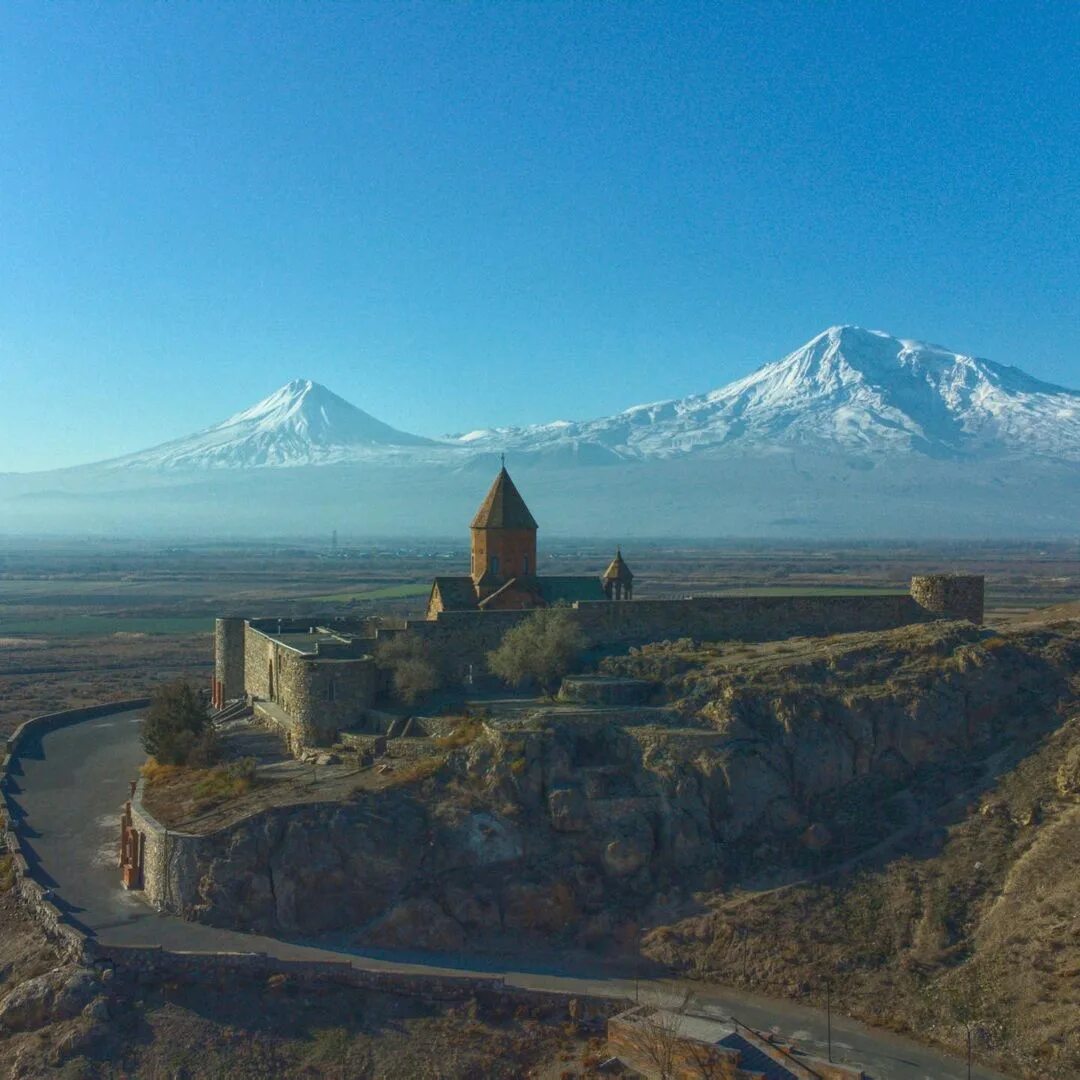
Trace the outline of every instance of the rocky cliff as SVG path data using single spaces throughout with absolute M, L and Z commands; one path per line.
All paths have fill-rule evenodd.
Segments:
M 1021 755 L 1058 721 L 1080 664 L 1080 634 L 1052 628 L 1000 636 L 963 624 L 934 624 L 897 631 L 751 646 L 702 646 L 686 641 L 654 645 L 605 662 L 611 672 L 650 680 L 657 686 L 655 707 L 612 710 L 542 708 L 512 721 L 472 722 L 438 768 L 417 771 L 391 790 L 359 793 L 344 803 L 275 809 L 201 841 L 178 891 L 186 914 L 209 922 L 297 932 L 350 928 L 366 941 L 433 948 L 523 940 L 530 935 L 595 946 L 633 942 L 641 924 L 666 923 L 694 908 L 693 892 L 733 885 L 775 884 L 834 865 L 863 850 L 907 836 L 924 814 L 968 786 L 977 790 L 1003 755 Z

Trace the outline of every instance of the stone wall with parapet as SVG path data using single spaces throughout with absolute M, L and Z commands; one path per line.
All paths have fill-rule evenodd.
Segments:
M 116 712 L 127 711 L 147 707 L 150 698 L 138 698 L 46 714 L 27 720 L 0 744 L 0 855 L 8 856 L 15 881 L 14 889 L 22 905 L 65 959 L 78 961 L 83 958 L 86 936 L 69 921 L 53 901 L 53 892 L 34 879 L 30 865 L 23 852 L 21 841 L 21 814 L 15 802 L 11 788 L 18 771 L 18 758 L 32 740 L 71 724 Z
M 342 659 L 311 658 L 276 641 L 249 625 L 245 628 L 244 657 L 244 691 L 250 698 L 274 701 L 286 715 L 286 736 L 294 753 L 310 745 L 327 745 L 333 742 L 338 731 L 359 724 L 365 710 L 373 704 L 378 690 L 380 675 L 373 657 L 365 656 Z
M 183 911 L 186 904 L 192 903 L 195 893 L 199 852 L 203 837 L 194 834 L 166 829 L 144 807 L 145 779 L 140 779 L 131 802 L 131 825 L 140 833 L 143 851 L 143 897 L 157 909 L 171 911 Z
M 716 596 L 685 599 L 581 602 L 568 609 L 590 648 L 620 648 L 685 637 L 703 641 L 737 640 L 754 641 L 884 630 L 944 618 L 982 620 L 984 578 L 966 575 L 923 575 L 912 580 L 912 592 L 845 596 Z M 335 658 L 306 656 L 278 642 L 254 626 L 246 626 L 244 648 L 244 690 L 249 697 L 273 700 L 287 713 L 287 735 L 293 750 L 333 742 L 337 732 L 359 723 L 364 710 L 373 704 L 380 688 L 380 673 L 372 657 Z M 403 632 L 428 644 L 450 682 L 462 682 L 487 673 L 487 654 L 498 646 L 508 630 L 530 617 L 530 611 L 443 611 L 433 619 L 408 621 L 402 629 L 381 628 L 376 635 L 381 641 Z
M 911 594 L 917 603 L 938 618 L 966 619 L 978 625 L 984 620 L 985 577 L 978 575 L 948 574 L 915 575 L 911 581 Z
M 942 617 L 923 608 L 908 593 L 856 596 L 823 596 L 705 597 L 682 600 L 636 600 L 628 602 L 582 602 L 570 609 L 590 647 L 623 647 L 685 637 L 701 640 L 763 640 L 889 629 Z M 406 631 L 430 643 L 443 659 L 453 676 L 467 675 L 470 664 L 477 675 L 484 670 L 486 653 L 497 647 L 508 630 L 530 616 L 528 611 L 488 612 L 442 612 L 434 620 L 410 622 Z
M 684 600 L 637 600 L 626 602 L 579 602 L 570 609 L 590 648 L 619 648 L 684 637 L 707 641 L 730 640 L 755 641 L 885 630 L 938 619 L 967 619 L 982 622 L 984 578 L 970 575 L 924 575 L 913 580 L 911 593 L 816 596 L 726 596 L 689 598 Z M 459 677 L 484 671 L 486 654 L 497 647 L 508 630 L 530 616 L 528 611 L 483 612 L 451 611 L 439 613 L 434 620 L 409 621 L 406 631 L 430 643 L 444 661 L 451 675 Z

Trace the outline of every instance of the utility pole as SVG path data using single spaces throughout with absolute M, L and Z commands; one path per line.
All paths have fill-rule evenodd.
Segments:
M 831 980 L 826 977 L 827 1007 L 827 1060 L 832 1063 L 831 1038 Z

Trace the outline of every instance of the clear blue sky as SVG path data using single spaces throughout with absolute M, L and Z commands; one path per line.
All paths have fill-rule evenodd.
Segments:
M 487 425 L 603 415 L 641 401 L 713 388 L 789 351 L 831 323 L 856 322 L 1016 364 L 1045 379 L 1080 386 L 1080 3 L 1062 2 L 605 4 L 9 3 L 0 12 L 0 470 L 42 469 L 138 449 L 213 423 L 296 376 L 314 378 L 388 422 L 429 435 Z

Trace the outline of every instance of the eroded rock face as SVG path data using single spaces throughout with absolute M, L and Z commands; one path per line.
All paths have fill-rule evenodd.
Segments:
M 394 907 L 385 915 L 370 925 L 364 937 L 373 943 L 389 947 L 416 947 L 430 950 L 443 951 L 460 949 L 465 943 L 465 933 L 460 923 L 445 913 L 435 901 L 429 898 L 417 898 L 404 901 Z
M 578 788 L 557 788 L 548 794 L 548 805 L 552 828 L 560 832 L 584 832 L 589 826 L 589 818 L 586 798 Z
M 367 803 L 279 808 L 200 842 L 190 888 L 181 898 L 181 911 L 190 917 L 218 925 L 311 933 L 362 925 L 385 913 L 402 891 L 402 883 L 415 875 L 432 850 L 434 834 L 424 810 L 409 798 L 393 796 L 381 802 L 378 812 Z
M 576 716 L 541 710 L 523 722 L 490 731 L 450 757 L 440 777 L 423 785 L 370 793 L 344 805 L 280 808 L 201 843 L 183 910 L 198 919 L 225 925 L 307 933 L 348 928 L 378 943 L 445 949 L 458 941 L 510 943 L 530 934 L 594 944 L 636 920 L 658 894 L 683 895 L 730 872 L 768 870 L 785 852 L 829 857 L 847 842 L 830 809 L 832 797 L 871 777 L 898 800 L 914 798 L 904 788 L 928 763 L 958 760 L 1046 720 L 1080 663 L 1080 641 L 1043 639 L 1003 645 L 983 644 L 987 633 L 968 626 L 942 624 L 805 646 L 805 656 L 744 669 L 668 655 L 683 645 L 649 647 L 612 663 L 629 673 L 655 680 L 657 663 L 667 672 L 671 707 L 636 727 L 632 710 L 620 710 L 617 720 L 589 709 Z M 1075 761 L 1064 764 L 1060 784 L 1075 790 Z
M 100 991 L 100 984 L 92 971 L 81 968 L 63 967 L 24 981 L 12 990 L 0 1003 L 0 1029 L 9 1032 L 34 1030 L 50 1023 L 73 1018 L 86 1008 Z

